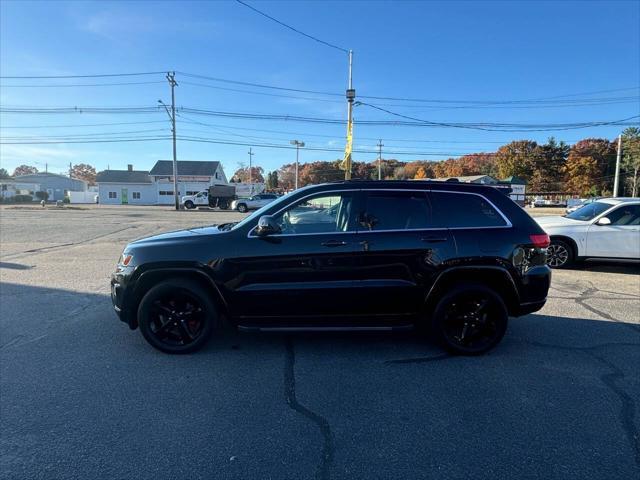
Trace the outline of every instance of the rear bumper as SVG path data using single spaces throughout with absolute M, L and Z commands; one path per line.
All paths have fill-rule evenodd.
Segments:
M 539 310 L 545 305 L 550 286 L 552 273 L 550 268 L 546 265 L 540 265 L 530 268 L 522 277 L 522 286 L 520 290 L 520 302 L 516 316 L 522 316 Z

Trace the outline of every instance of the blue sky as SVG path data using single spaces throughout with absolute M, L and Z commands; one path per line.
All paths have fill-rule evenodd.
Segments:
M 636 1 L 438 2 L 288 2 L 247 0 L 250 4 L 299 29 L 334 44 L 354 50 L 354 85 L 359 95 L 461 101 L 523 100 L 573 95 L 540 105 L 480 105 L 368 100 L 395 112 L 436 122 L 563 123 L 614 120 L 640 114 L 640 3 Z M 347 82 L 347 55 L 297 35 L 233 1 L 207 2 L 31 2 L 5 1 L 0 2 L 0 71 L 3 76 L 49 76 L 173 70 L 225 79 L 342 94 Z M 114 106 L 155 106 L 158 99 L 170 100 L 169 88 L 162 74 L 134 77 L 62 80 L 2 79 L 0 98 L 3 107 Z M 502 143 L 523 138 L 545 141 L 550 132 L 491 132 L 465 129 L 358 125 L 358 119 L 394 120 L 389 115 L 361 105 L 355 109 L 354 148 L 374 150 L 377 138 L 383 138 L 384 150 L 410 154 L 384 156 L 407 160 L 442 159 L 470 152 L 492 151 Z M 340 96 L 322 96 L 249 87 L 192 78 L 177 73 L 176 106 L 219 111 L 292 115 L 345 119 L 347 106 Z M 169 135 L 169 122 L 164 110 L 146 114 L 1 114 L 0 129 L 4 141 L 50 141 L 52 136 L 98 135 L 106 139 Z M 70 163 L 89 163 L 97 167 L 149 169 L 157 159 L 172 157 L 170 140 L 120 143 L 1 145 L 0 162 L 7 171 L 24 162 L 54 172 L 64 171 Z M 316 148 L 344 148 L 344 126 L 221 118 L 184 113 L 178 120 L 177 134 L 237 143 L 286 145 L 295 137 Z M 178 141 L 178 158 L 222 161 L 228 175 L 247 159 L 248 146 Z M 254 162 L 269 171 L 295 159 L 295 151 L 254 146 Z M 616 125 L 553 133 L 558 138 L 571 142 L 587 137 L 614 138 L 622 129 Z M 337 152 L 301 151 L 301 161 L 332 160 L 342 156 Z M 43 87 L 52 84 L 155 82 L 138 85 Z M 590 98 L 635 97 L 622 103 L 585 105 Z M 354 160 L 374 160 L 375 153 L 354 154 Z M 603 90 L 617 91 L 573 96 Z M 124 123 L 120 125 L 87 126 L 107 123 Z M 588 100 L 569 105 L 567 100 Z

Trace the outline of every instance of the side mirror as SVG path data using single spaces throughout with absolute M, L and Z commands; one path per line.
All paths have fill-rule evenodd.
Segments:
M 259 218 L 258 224 L 255 229 L 256 234 L 262 237 L 274 234 L 280 233 L 281 229 L 279 225 L 276 221 L 273 216 L 265 215 Z
M 603 226 L 606 225 L 610 225 L 611 223 L 610 219 L 606 217 L 601 217 L 596 223 Z

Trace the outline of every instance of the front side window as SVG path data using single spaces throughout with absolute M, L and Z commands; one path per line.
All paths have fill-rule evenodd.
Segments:
M 565 217 L 574 220 L 588 221 L 591 220 L 605 211 L 612 207 L 612 205 L 608 203 L 600 202 L 596 202 L 591 203 L 587 204 L 575 211 L 567 215 Z
M 428 228 L 432 226 L 430 207 L 425 192 L 415 191 L 371 191 L 367 193 L 364 211 L 358 216 L 358 222 L 361 229 L 373 231 L 388 230 L 407 230 Z
M 633 226 L 640 225 L 640 205 L 624 205 L 607 214 L 606 217 L 610 220 L 612 225 L 621 226 Z
M 299 234 L 345 232 L 349 230 L 353 204 L 353 197 L 351 192 L 320 194 L 316 196 L 307 198 L 298 202 L 276 215 L 275 218 L 281 229 L 281 234 Z
M 506 226 L 507 223 L 500 213 L 481 195 L 453 192 L 439 192 L 431 191 L 430 197 L 433 210 L 434 222 L 436 225 L 451 228 L 476 228 Z

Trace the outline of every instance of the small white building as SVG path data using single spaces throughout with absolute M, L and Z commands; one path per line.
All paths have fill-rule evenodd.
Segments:
M 98 187 L 99 204 L 126 204 L 153 205 L 157 203 L 157 189 L 152 181 L 148 171 L 134 171 L 132 165 L 128 165 L 128 170 L 106 170 L 98 173 L 96 179 Z
M 135 171 L 130 164 L 127 170 L 108 170 L 99 172 L 96 179 L 99 189 L 99 203 L 104 204 L 173 205 L 174 201 L 173 168 L 173 162 L 168 160 L 159 160 L 150 171 Z M 227 184 L 227 179 L 219 161 L 187 161 L 178 161 L 178 192 L 179 196 L 196 194 L 201 191 L 207 190 L 209 186 L 219 184 Z
M 20 181 L 17 181 L 13 178 L 8 178 L 6 179 L 0 180 L 0 196 L 4 199 L 11 198 L 17 195 L 31 195 L 35 201 L 36 200 L 35 193 L 36 192 L 41 190 L 40 184 Z

